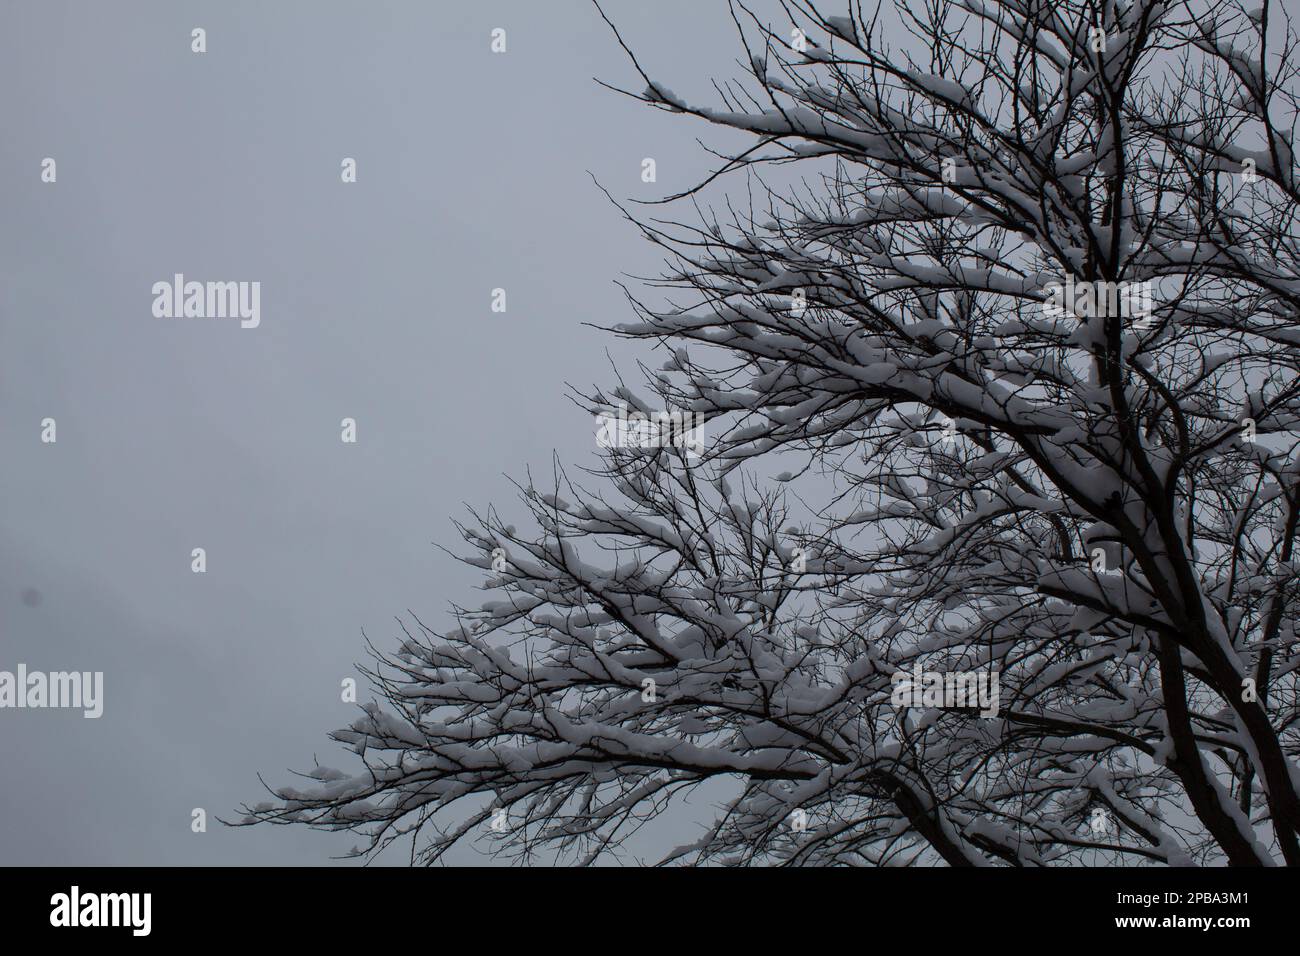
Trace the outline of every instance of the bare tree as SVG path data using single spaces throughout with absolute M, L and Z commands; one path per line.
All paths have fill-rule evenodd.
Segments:
M 1300 253 L 1297 228 L 1295 34 L 1279 3 L 1160 0 L 912 0 L 825 17 L 811 1 L 788 0 L 779 25 L 733 5 L 747 77 L 717 86 L 714 106 L 692 104 L 655 80 L 629 49 L 638 81 L 628 96 L 750 135 L 703 184 L 663 204 L 688 216 L 626 215 L 666 253 L 663 303 L 628 290 L 636 320 L 615 330 L 664 348 L 667 360 L 644 384 L 575 396 L 594 413 L 680 411 L 707 419 L 708 446 L 698 458 L 674 438 L 609 448 L 589 488 L 557 466 L 550 491 L 520 487 L 532 524 L 522 532 L 489 512 L 460 528 L 498 601 L 456 611 L 456 628 L 436 631 L 413 619 L 398 654 L 378 654 L 372 677 L 383 699 L 335 737 L 364 758 L 360 773 L 317 769 L 308 789 L 279 788 L 244 819 L 361 831 L 367 854 L 409 835 L 413 862 L 431 863 L 460 841 L 486 835 L 501 852 L 555 851 L 588 863 L 617 852 L 629 834 L 701 786 L 726 794 L 696 841 L 663 852 L 665 862 L 1020 865 L 1122 863 L 1300 864 L 1295 543 L 1300 509 Z M 700 201 L 740 177 L 724 203 Z

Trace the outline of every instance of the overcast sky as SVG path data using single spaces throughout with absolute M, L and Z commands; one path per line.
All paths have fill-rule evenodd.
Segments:
M 226 829 L 213 819 L 262 796 L 257 773 L 278 784 L 313 761 L 348 766 L 348 755 L 325 735 L 353 717 L 339 684 L 365 656 L 361 631 L 386 649 L 397 646 L 395 616 L 411 609 L 433 627 L 446 623 L 449 600 L 471 601 L 478 577 L 433 546 L 458 544 L 450 519 L 489 501 L 517 514 L 507 477 L 593 454 L 593 424 L 565 398 L 565 384 L 610 383 L 608 351 L 627 368 L 641 349 L 584 326 L 629 318 L 615 278 L 654 271 L 658 258 L 599 192 L 591 174 L 620 198 L 655 198 L 690 184 L 710 163 L 694 139 L 709 132 L 692 120 L 657 113 L 597 86 L 592 77 L 637 86 L 634 73 L 593 7 L 584 0 L 488 2 L 70 2 L 0 1 L 0 236 L 0 669 L 104 671 L 104 716 L 91 721 L 76 711 L 0 709 L 0 862 L 7 864 L 326 863 L 358 838 L 291 828 Z M 604 6 L 655 74 L 679 93 L 707 95 L 709 77 L 737 74 L 735 32 L 724 2 L 609 0 Z M 197 281 L 260 281 L 260 327 L 244 330 L 237 319 L 154 318 L 151 286 L 178 273 Z M 641 184 L 641 159 L 656 158 L 658 183 Z M 340 182 L 342 158 L 357 159 L 357 183 Z M 342 418 L 357 420 L 357 444 L 340 441 Z M 190 832 L 194 807 L 209 813 L 207 833 Z M 507 30 L 507 53 L 490 52 L 490 32 Z M 193 28 L 206 29 L 207 53 L 190 52 Z M 507 313 L 489 310 L 495 287 L 507 289 Z M 57 420 L 57 442 L 41 442 L 42 419 Z M 206 549 L 207 572 L 191 572 L 191 550 Z M 57 182 L 41 182 L 44 158 L 56 160 Z

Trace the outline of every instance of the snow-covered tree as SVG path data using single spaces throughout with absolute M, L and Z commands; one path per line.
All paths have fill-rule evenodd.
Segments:
M 663 849 L 663 861 L 810 864 L 1300 864 L 1297 527 L 1300 516 L 1300 189 L 1291 135 L 1298 115 L 1294 32 L 1276 0 L 909 0 L 827 17 L 807 0 L 787 0 L 780 24 L 733 6 L 748 73 L 697 104 L 673 93 L 629 49 L 632 97 L 747 135 L 706 182 L 662 206 L 685 216 L 627 216 L 665 252 L 664 293 L 627 293 L 635 320 L 615 332 L 647 341 L 667 359 L 638 392 L 624 386 L 574 396 L 593 413 L 684 411 L 707 421 L 702 456 L 660 428 L 604 450 L 600 469 L 520 486 L 526 529 L 482 513 L 460 528 L 496 599 L 439 630 L 412 619 L 399 651 L 377 655 L 371 676 L 381 698 L 335 737 L 363 759 L 349 772 L 317 768 L 308 787 L 278 789 L 244 819 L 360 831 L 368 853 L 409 836 L 413 862 L 431 863 L 462 839 L 589 862 L 616 857 L 628 834 L 664 813 L 707 814 L 697 839 Z M 996 694 L 953 695 L 953 674 Z

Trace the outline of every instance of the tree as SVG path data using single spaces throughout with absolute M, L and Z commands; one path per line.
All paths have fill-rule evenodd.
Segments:
M 788 0 L 785 24 L 770 26 L 740 2 L 732 10 L 750 75 L 717 87 L 717 106 L 692 104 L 654 80 L 629 49 L 639 101 L 748 135 L 705 183 L 664 203 L 691 214 L 673 219 L 624 214 L 665 251 L 668 305 L 627 290 L 635 321 L 613 330 L 665 349 L 667 360 L 638 393 L 624 385 L 574 397 L 594 414 L 647 416 L 617 434 L 587 488 L 557 464 L 550 492 L 522 484 L 529 531 L 481 513 L 459 530 L 500 601 L 456 611 L 457 627 L 437 631 L 413 619 L 398 653 L 377 655 L 371 677 L 383 700 L 334 736 L 364 758 L 360 773 L 317 768 L 309 789 L 279 788 L 243 820 L 358 830 L 369 853 L 410 835 L 414 862 L 431 863 L 459 841 L 489 834 L 504 852 L 556 851 L 587 863 L 616 853 L 625 836 L 706 783 L 728 794 L 698 840 L 663 853 L 664 862 L 1015 865 L 1125 863 L 1300 864 L 1295 543 L 1300 509 L 1300 291 L 1294 33 L 1279 5 L 1165 0 L 925 0 L 825 17 L 812 1 Z M 701 416 L 709 440 L 699 457 L 652 418 L 658 408 Z M 744 177 L 718 211 L 700 197 Z

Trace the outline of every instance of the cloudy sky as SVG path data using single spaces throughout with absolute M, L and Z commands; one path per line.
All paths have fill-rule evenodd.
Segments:
M 432 625 L 445 622 L 449 600 L 472 601 L 477 576 L 434 547 L 458 544 L 450 521 L 472 504 L 514 509 L 508 478 L 594 453 L 593 424 L 565 398 L 565 384 L 609 383 L 611 358 L 629 368 L 638 348 L 587 327 L 629 317 L 616 278 L 655 271 L 657 257 L 601 194 L 592 176 L 619 198 L 655 198 L 691 184 L 710 164 L 694 138 L 711 134 L 694 121 L 657 113 L 597 86 L 592 77 L 637 86 L 631 67 L 587 0 L 484 2 L 90 2 L 0 0 L 0 203 L 6 220 L 0 242 L 0 669 L 103 671 L 104 717 L 92 721 L 71 710 L 0 710 L 0 862 L 8 864 L 326 864 L 357 838 L 290 828 L 225 828 L 213 819 L 263 795 L 257 777 L 289 783 L 288 769 L 347 760 L 325 734 L 352 718 L 339 685 L 365 657 L 362 634 L 390 649 L 408 608 Z M 651 70 L 680 94 L 707 96 L 710 76 L 735 76 L 737 43 L 725 2 L 610 0 L 604 6 Z M 260 281 L 261 326 L 244 330 L 237 319 L 154 318 L 151 286 L 178 273 L 197 281 Z M 658 183 L 641 183 L 642 158 L 656 158 Z M 342 158 L 356 158 L 357 183 L 341 183 Z M 507 53 L 490 52 L 490 32 L 506 29 Z M 191 833 L 192 809 L 208 812 L 208 832 Z M 340 421 L 355 418 L 358 442 L 341 442 Z M 207 53 L 191 52 L 193 28 L 206 29 Z M 207 572 L 191 572 L 191 551 L 206 549 Z M 489 309 L 496 287 L 507 290 L 505 314 Z M 56 420 L 57 442 L 40 441 L 44 418 Z M 56 160 L 56 182 L 41 182 L 44 158 Z

